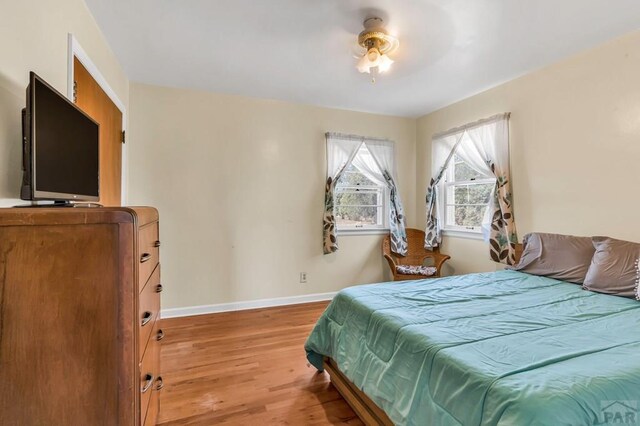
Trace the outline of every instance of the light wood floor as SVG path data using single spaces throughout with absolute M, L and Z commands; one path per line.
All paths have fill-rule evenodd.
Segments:
M 276 425 L 363 425 L 354 413 L 329 382 L 328 373 L 318 374 L 313 367 L 308 367 L 303 345 L 315 322 L 326 307 L 326 302 L 162 320 L 161 325 L 165 333 L 162 349 L 162 372 L 164 384 L 161 399 L 160 425 L 202 425 L 225 424 L 257 426 Z

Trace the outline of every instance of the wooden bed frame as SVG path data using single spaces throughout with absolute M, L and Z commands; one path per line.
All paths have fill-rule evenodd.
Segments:
M 382 409 L 377 406 L 366 394 L 359 389 L 348 379 L 344 375 L 338 368 L 335 362 L 330 358 L 326 358 L 323 364 L 325 369 L 330 374 L 331 382 L 362 421 L 368 426 L 393 426 L 394 424 Z
M 333 359 L 326 357 L 323 363 L 325 370 L 330 374 L 331 382 L 362 421 L 368 426 L 393 426 L 394 424 L 382 409 L 377 406 L 367 395 L 349 380 L 339 369 Z M 516 244 L 516 264 L 522 255 L 523 248 L 523 244 Z

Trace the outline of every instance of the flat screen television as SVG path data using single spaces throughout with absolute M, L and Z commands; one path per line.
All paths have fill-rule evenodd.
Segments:
M 26 108 L 22 111 L 23 133 L 23 179 L 20 199 L 27 200 L 52 200 L 58 202 L 83 201 L 99 201 L 99 125 L 80 109 L 33 72 L 31 72 L 27 95 Z

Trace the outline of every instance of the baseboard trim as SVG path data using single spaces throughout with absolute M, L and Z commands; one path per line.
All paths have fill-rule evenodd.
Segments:
M 331 300 L 337 292 L 329 292 L 327 293 L 321 293 L 295 296 L 247 301 L 208 305 L 204 305 L 180 308 L 171 308 L 161 310 L 161 319 L 191 316 L 254 309 L 291 305 Z

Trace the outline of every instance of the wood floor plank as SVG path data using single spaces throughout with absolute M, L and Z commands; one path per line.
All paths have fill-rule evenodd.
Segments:
M 162 371 L 164 386 L 161 396 L 161 410 L 159 420 L 160 425 L 211 425 L 215 424 L 260 426 L 269 425 L 342 425 L 359 426 L 363 424 L 329 381 L 328 373 L 318 373 L 306 361 L 303 345 L 317 319 L 327 306 L 327 301 L 289 306 L 160 320 L 165 334 L 162 347 Z

